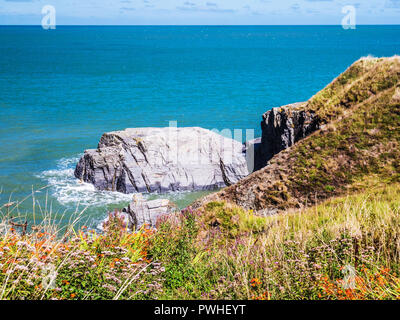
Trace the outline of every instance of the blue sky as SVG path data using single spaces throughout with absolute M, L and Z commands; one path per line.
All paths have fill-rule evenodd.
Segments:
M 53 5 L 56 9 L 57 25 L 81 24 L 108 25 L 191 25 L 206 24 L 217 25 L 258 24 L 262 25 L 331 24 L 340 24 L 343 17 L 342 8 L 347 5 L 353 5 L 356 9 L 357 24 L 400 24 L 400 0 L 258 0 L 0 0 L 0 24 L 27 24 L 40 25 L 42 17 L 41 10 L 44 5 Z

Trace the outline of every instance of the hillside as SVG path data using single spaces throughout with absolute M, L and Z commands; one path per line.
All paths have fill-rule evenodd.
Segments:
M 276 155 L 270 160 L 267 166 L 233 185 L 203 199 L 194 206 L 210 201 L 224 200 L 248 209 L 253 209 L 266 214 L 274 213 L 292 208 L 298 208 L 310 205 L 324 199 L 345 194 L 349 191 L 362 190 L 372 185 L 392 183 L 400 180 L 400 58 L 396 56 L 391 58 L 363 58 L 356 62 L 325 88 L 305 103 L 297 105 L 296 109 L 314 113 L 319 120 L 321 129 Z

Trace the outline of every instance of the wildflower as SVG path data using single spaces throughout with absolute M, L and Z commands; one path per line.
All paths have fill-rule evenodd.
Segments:
M 27 285 L 32 286 L 35 284 L 30 280 L 26 280 Z
M 22 241 L 18 241 L 16 244 L 17 247 L 22 247 L 27 246 L 27 242 Z
M 73 298 L 77 297 L 76 296 L 76 294 L 75 293 L 71 293 L 70 297 Z
M 260 279 L 257 278 L 253 278 L 250 282 L 250 283 L 252 287 L 256 287 L 260 285 L 262 284 L 260 283 L 262 283 Z
M 15 270 L 22 271 L 28 271 L 28 267 L 21 265 L 16 265 L 15 268 Z
M 111 291 L 114 292 L 117 290 L 116 287 L 109 284 L 104 284 L 102 287 Z

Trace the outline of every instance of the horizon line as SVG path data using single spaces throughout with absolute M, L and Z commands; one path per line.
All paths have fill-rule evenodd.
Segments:
M 109 27 L 113 26 L 118 27 L 134 27 L 138 26 L 143 27 L 156 27 L 167 26 L 165 27 L 171 26 L 175 27 L 184 26 L 188 27 L 193 26 L 193 27 L 200 26 L 214 26 L 221 27 L 225 26 L 229 27 L 252 26 L 337 26 L 341 27 L 341 24 L 131 24 L 133 25 L 127 24 L 57 24 L 56 27 L 81 26 L 100 26 Z M 0 22 L 0 26 L 23 26 L 38 27 L 42 27 L 42 24 L 1 24 Z M 362 23 L 354 25 L 357 26 L 400 26 L 400 23 L 396 24 L 363 24 Z

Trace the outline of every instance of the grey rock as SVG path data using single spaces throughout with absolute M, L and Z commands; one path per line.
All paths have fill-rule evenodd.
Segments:
M 222 136 L 212 131 L 196 127 L 184 128 L 173 128 L 136 128 L 106 133 L 101 138 L 97 149 L 86 150 L 75 169 L 75 177 L 92 184 L 99 190 L 118 191 L 124 193 L 133 193 L 154 192 L 210 190 L 231 185 L 248 175 L 249 171 L 246 161 L 246 157 L 242 150 L 242 143 Z
M 175 207 L 173 203 L 166 199 L 160 199 L 148 201 L 139 198 L 135 198 L 128 206 L 122 210 L 128 217 L 129 222 L 127 227 L 131 230 L 139 230 L 142 226 L 146 225 L 153 228 L 157 227 L 157 222 L 159 218 L 163 216 L 167 216 L 171 214 L 175 211 Z
M 285 149 L 290 147 L 298 141 L 304 138 L 313 132 L 319 129 L 320 122 L 317 116 L 312 112 L 304 110 L 305 103 L 295 103 L 277 108 L 273 108 L 265 113 L 262 117 L 261 127 L 262 131 L 261 144 L 259 151 L 255 153 L 255 170 L 258 170 L 267 165 L 268 161 L 276 154 Z
M 158 219 L 164 216 L 167 217 L 176 212 L 176 206 L 167 199 L 145 200 L 141 194 L 135 194 L 134 198 L 127 207 L 122 209 L 123 212 L 111 213 L 102 221 L 98 227 L 100 230 L 104 230 L 108 223 L 111 214 L 112 218 L 115 214 L 127 227 L 129 231 L 136 231 L 140 230 L 142 226 L 146 225 L 149 227 L 156 228 L 157 226 Z

